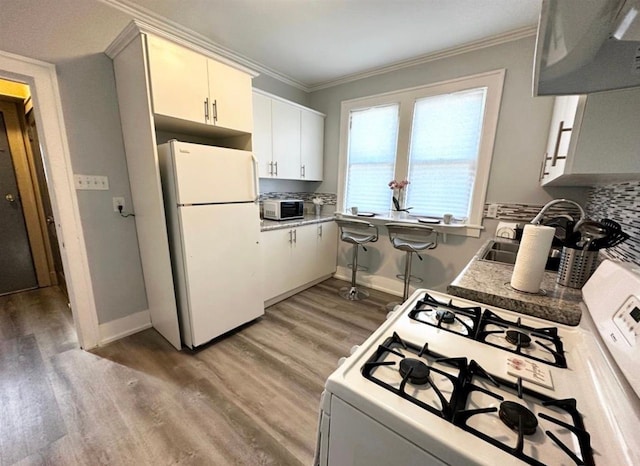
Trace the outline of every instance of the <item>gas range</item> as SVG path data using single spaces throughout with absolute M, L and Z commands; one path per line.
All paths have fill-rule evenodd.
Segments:
M 629 319 L 637 324 L 640 319 L 637 299 L 640 295 L 640 276 L 607 260 L 584 289 L 585 299 L 582 322 L 579 327 L 571 327 L 427 290 L 418 290 L 369 338 L 348 357 L 328 379 L 321 406 L 316 464 L 327 465 L 360 464 L 380 465 L 393 464 L 481 465 L 510 464 L 550 465 L 640 464 L 640 442 L 635 434 L 640 424 L 640 402 L 633 376 L 637 371 L 635 340 L 629 336 Z M 611 333 L 611 320 L 621 333 L 617 340 L 627 346 L 611 350 L 600 334 L 601 329 Z M 619 298 L 608 294 L 609 304 L 601 306 L 603 283 L 613 281 L 606 286 L 617 288 Z M 620 276 L 630 279 L 628 286 L 620 286 Z M 626 353 L 624 357 L 611 357 L 618 352 Z

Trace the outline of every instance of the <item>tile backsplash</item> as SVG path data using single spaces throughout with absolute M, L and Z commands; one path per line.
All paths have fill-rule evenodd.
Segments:
M 640 181 L 632 181 L 607 184 L 591 188 L 585 208 L 588 217 L 597 221 L 607 218 L 618 222 L 624 232 L 630 235 L 630 239 L 612 248 L 601 250 L 601 255 L 607 258 L 629 262 L 640 266 Z M 497 219 L 521 222 L 530 222 L 543 206 L 532 204 L 518 204 L 498 203 Z M 565 213 L 577 218 L 579 217 L 577 209 L 573 210 L 569 205 L 560 204 L 550 208 L 545 217 L 557 216 Z M 486 217 L 490 205 L 486 203 L 484 215 Z
M 338 195 L 330 193 L 297 192 L 268 192 L 260 194 L 260 201 L 267 199 L 300 199 L 306 202 L 312 202 L 314 198 L 318 198 L 322 199 L 324 205 L 336 205 Z
M 617 222 L 621 225 L 623 231 L 630 235 L 630 239 L 612 248 L 601 251 L 602 255 L 608 258 L 632 262 L 640 267 L 640 181 L 607 184 L 594 187 L 590 192 L 586 210 L 589 217 L 598 220 L 608 218 Z

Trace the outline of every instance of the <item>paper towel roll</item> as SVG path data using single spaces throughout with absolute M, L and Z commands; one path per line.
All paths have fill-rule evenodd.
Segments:
M 539 292 L 548 256 L 556 230 L 552 227 L 528 224 L 524 228 L 523 236 L 519 248 L 511 280 L 511 286 L 518 290 L 533 293 Z

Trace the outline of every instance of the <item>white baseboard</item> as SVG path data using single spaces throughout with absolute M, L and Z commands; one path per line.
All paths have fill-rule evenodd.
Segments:
M 152 326 L 150 318 L 150 314 L 148 310 L 145 310 L 99 325 L 99 334 L 100 338 L 99 345 L 104 345 L 111 342 L 149 328 Z
M 403 282 L 398 279 L 393 279 L 386 277 L 371 274 L 365 271 L 358 271 L 356 277 L 357 284 L 380 291 L 401 297 L 403 294 Z M 350 282 L 352 272 L 350 268 L 339 266 L 333 277 Z
M 333 274 L 328 274 L 301 286 L 277 296 L 264 301 L 264 306 L 265 308 L 277 303 L 283 300 L 317 284 L 331 277 Z

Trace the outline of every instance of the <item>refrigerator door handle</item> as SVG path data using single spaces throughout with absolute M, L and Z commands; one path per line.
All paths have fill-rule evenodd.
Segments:
M 253 163 L 253 180 L 255 197 L 254 199 L 254 203 L 258 203 L 259 199 L 258 177 L 259 163 L 257 159 L 253 153 L 251 153 L 251 155 Z

